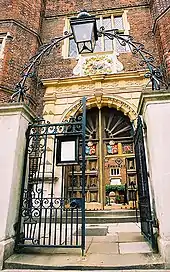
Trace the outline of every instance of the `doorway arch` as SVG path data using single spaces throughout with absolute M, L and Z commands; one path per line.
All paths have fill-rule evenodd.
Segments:
M 131 121 L 135 121 L 137 117 L 137 109 L 135 105 L 126 100 L 122 97 L 117 95 L 104 95 L 103 93 L 99 92 L 100 93 L 95 93 L 95 94 L 89 97 L 87 97 L 86 104 L 86 106 L 87 110 L 95 107 L 99 108 L 99 109 L 103 107 L 115 108 L 115 109 L 119 110 L 129 117 Z M 74 115 L 80 111 L 80 99 L 78 99 L 66 110 L 64 111 L 62 116 L 61 118 L 61 122 L 64 120 L 68 120 L 70 117 Z

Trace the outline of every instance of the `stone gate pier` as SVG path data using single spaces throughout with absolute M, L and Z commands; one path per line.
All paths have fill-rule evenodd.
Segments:
M 19 103 L 13 104 L 1 104 L 0 107 L 0 180 L 1 184 L 0 197 L 0 270 L 2 269 L 4 260 L 6 259 L 13 253 L 15 241 L 15 230 L 18 219 L 19 207 L 20 195 L 21 189 L 23 168 L 24 158 L 26 139 L 25 134 L 28 127 L 28 123 L 34 119 L 34 114 L 26 105 Z
M 153 212 L 156 213 L 157 220 L 158 226 L 158 246 L 160 253 L 163 257 L 168 267 L 170 267 L 170 207 L 170 149 L 170 93 L 165 91 L 159 92 L 146 93 L 142 93 L 139 102 L 138 113 L 143 116 L 143 118 L 145 125 L 145 132 L 147 152 L 148 162 L 148 174 L 150 182 L 150 186 L 152 198 L 152 202 Z

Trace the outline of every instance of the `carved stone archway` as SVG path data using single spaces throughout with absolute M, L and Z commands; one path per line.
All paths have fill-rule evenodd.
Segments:
M 135 121 L 137 117 L 137 109 L 134 105 L 129 103 L 128 101 L 121 97 L 116 95 L 105 95 L 102 93 L 95 93 L 93 96 L 87 97 L 87 101 L 86 103 L 87 109 L 90 109 L 94 107 L 98 107 L 99 109 L 103 107 L 115 108 L 116 109 L 123 112 L 124 114 L 125 115 L 129 117 L 131 121 Z M 62 120 L 67 119 L 71 116 L 80 111 L 80 100 L 77 101 L 63 113 Z

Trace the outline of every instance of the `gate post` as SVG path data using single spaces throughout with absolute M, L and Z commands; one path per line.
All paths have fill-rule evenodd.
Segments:
M 14 247 L 15 231 L 16 225 L 18 220 L 18 216 L 21 186 L 23 166 L 26 140 L 25 134 L 28 127 L 28 123 L 34 119 L 34 114 L 27 106 L 23 104 L 16 103 L 14 104 L 1 104 L 0 108 L 0 173 L 1 188 L 0 193 L 0 271 L 3 267 L 4 260 L 8 258 L 13 252 Z
M 163 257 L 167 267 L 170 267 L 170 202 L 170 92 L 166 92 L 156 91 L 158 92 L 146 93 L 142 93 L 139 102 L 138 113 L 143 116 L 144 122 L 146 125 L 146 140 L 148 155 L 148 163 L 149 177 L 153 194 L 152 197 L 154 199 L 155 207 L 158 223 L 158 244 L 159 252 Z

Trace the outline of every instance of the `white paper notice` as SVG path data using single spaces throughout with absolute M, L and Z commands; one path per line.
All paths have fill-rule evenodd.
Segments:
M 61 142 L 61 162 L 64 161 L 62 162 L 67 161 L 75 161 L 76 157 L 75 159 L 75 141 L 65 141 Z

